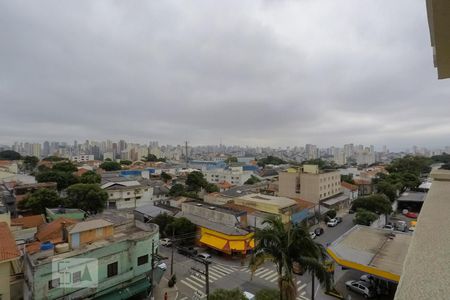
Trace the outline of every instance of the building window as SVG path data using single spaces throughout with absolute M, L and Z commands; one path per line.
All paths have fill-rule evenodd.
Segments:
M 130 201 L 131 198 L 125 198 L 124 201 Z
M 58 278 L 56 279 L 50 280 L 48 283 L 48 289 L 50 290 L 56 288 L 58 288 L 60 285 L 60 279 Z
M 110 197 L 111 197 L 115 194 L 112 193 L 110 193 Z
M 137 200 L 142 198 L 143 197 L 139 196 L 135 198 L 137 199 Z
M 148 255 L 144 255 L 137 258 L 137 264 L 138 266 L 148 263 Z
M 116 276 L 118 273 L 118 262 L 113 262 L 115 263 L 108 264 L 107 267 L 107 275 L 108 279 L 110 277 Z
M 130 192 L 127 192 L 127 195 L 130 195 Z
M 73 273 L 72 278 L 72 283 L 75 283 L 73 284 L 80 282 L 81 280 L 81 271 L 76 271 L 78 272 Z

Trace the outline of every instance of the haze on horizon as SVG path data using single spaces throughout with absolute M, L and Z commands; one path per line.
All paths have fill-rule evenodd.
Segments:
M 0 1 L 0 37 L 3 42 L 0 50 L 0 145 L 17 141 L 122 139 L 144 143 L 153 140 L 176 145 L 188 140 L 193 144 L 232 144 L 271 146 L 302 145 L 308 143 L 326 146 L 354 143 L 384 145 L 398 149 L 413 145 L 435 147 L 447 146 L 450 133 L 450 80 L 438 80 L 433 64 L 424 0 L 372 1 L 335 1 L 331 0 L 267 1 L 132 1 Z

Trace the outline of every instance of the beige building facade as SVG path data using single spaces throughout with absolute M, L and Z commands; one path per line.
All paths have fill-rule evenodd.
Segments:
M 309 165 L 305 165 L 301 168 L 297 169 L 289 169 L 285 172 L 281 172 L 279 175 L 279 196 L 295 198 L 301 198 L 310 202 L 317 203 L 321 200 L 332 197 L 342 192 L 340 176 L 339 171 L 320 171 L 317 166 Z

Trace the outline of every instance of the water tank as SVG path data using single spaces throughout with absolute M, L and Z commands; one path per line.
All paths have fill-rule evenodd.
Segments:
M 69 245 L 68 243 L 61 243 L 63 244 L 59 244 L 55 245 L 55 252 L 57 253 L 61 253 L 68 252 L 70 250 Z
M 43 242 L 45 243 L 41 243 L 40 250 L 43 251 L 50 250 L 54 248 L 54 247 L 53 243 L 49 242 Z

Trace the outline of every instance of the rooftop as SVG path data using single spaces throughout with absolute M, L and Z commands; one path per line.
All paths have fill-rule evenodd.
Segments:
M 424 202 L 427 194 L 423 192 L 417 192 L 407 191 L 409 192 L 405 192 L 396 200 L 399 201 L 403 201 L 420 202 Z
M 358 190 L 358 187 L 357 186 L 344 181 L 342 181 L 341 184 L 341 186 L 349 190 L 354 191 Z
M 28 216 L 17 218 L 11 219 L 11 226 L 21 226 L 23 229 L 37 227 L 45 223 L 45 220 L 43 215 L 31 215 L 33 216 Z
M 5 222 L 0 222 L 0 262 L 5 261 L 11 260 L 19 257 L 20 253 L 18 249 L 17 248 L 15 240 L 11 232 L 7 223 Z
M 177 218 L 184 217 L 188 219 L 193 223 L 199 226 L 213 230 L 227 235 L 238 236 L 243 235 L 247 235 L 249 232 L 245 230 L 235 227 L 233 227 L 214 222 L 196 215 L 191 214 L 184 212 L 179 212 L 176 216 Z
M 251 194 L 257 192 L 261 189 L 262 189 L 266 188 L 267 184 L 268 183 L 256 183 L 258 184 L 239 186 L 235 187 L 222 192 L 221 193 L 222 196 L 229 197 L 239 197 L 246 194 Z
M 392 238 L 390 230 L 375 228 L 366 226 L 356 225 L 340 237 L 329 246 L 327 250 L 331 257 L 340 265 L 371 274 L 391 281 L 398 282 L 402 273 L 403 266 L 409 244 L 411 240 L 411 234 L 397 233 Z
M 103 219 L 92 219 L 94 220 L 85 221 L 77 223 L 69 227 L 69 233 L 71 234 L 96 229 L 110 226 L 114 225 L 114 224 Z
M 173 215 L 172 211 L 156 206 L 155 206 L 152 204 L 149 204 L 145 205 L 135 208 L 134 211 L 141 213 L 148 216 L 155 217 L 160 214 L 161 214 L 165 213 L 169 215 Z
M 292 206 L 296 204 L 296 201 L 286 197 L 273 196 L 253 193 L 254 194 L 243 195 L 238 198 L 251 202 L 266 204 L 269 203 L 275 205 L 277 205 L 280 209 L 282 208 L 286 208 Z
M 245 211 L 240 209 L 236 209 L 232 208 L 205 202 L 201 201 L 192 200 L 185 202 L 184 201 L 183 205 L 188 205 L 200 207 L 204 207 L 206 209 L 213 209 L 213 210 L 228 214 L 231 214 L 235 216 L 239 216 L 242 215 Z
M 442 170 L 434 170 L 430 173 L 433 180 L 431 188 L 427 195 L 419 216 L 416 227 L 406 258 L 403 270 L 403 274 L 397 290 L 395 299 L 401 300 L 412 299 L 447 299 L 450 294 L 450 286 L 448 283 L 450 272 L 449 264 L 450 260 L 450 234 L 448 228 L 450 228 L 450 171 Z

